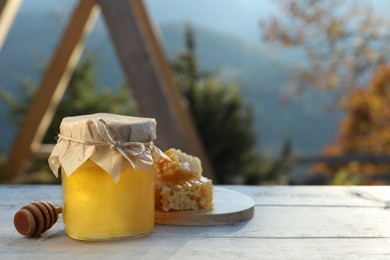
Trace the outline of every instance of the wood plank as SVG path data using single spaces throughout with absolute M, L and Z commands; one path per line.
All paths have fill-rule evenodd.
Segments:
M 83 47 L 83 42 L 90 29 L 98 10 L 95 4 L 94 0 L 82 0 L 76 8 L 48 67 L 43 78 L 41 85 L 34 98 L 12 145 L 6 162 L 3 169 L 2 176 L 3 180 L 9 180 L 17 176 L 24 168 L 28 159 L 31 155 L 32 151 L 38 149 L 54 115 L 56 109 L 65 91 L 73 71 L 80 57 Z
M 117 0 L 114 5 L 111 0 L 98 0 L 114 45 L 128 81 L 132 87 L 135 98 L 137 101 L 139 110 L 143 116 L 156 118 L 158 123 L 157 128 L 158 138 L 156 143 L 161 149 L 165 150 L 174 147 L 196 156 L 201 159 L 204 171 L 204 176 L 214 179 L 213 170 L 195 128 L 190 115 L 183 102 L 184 102 L 180 92 L 176 85 L 169 67 L 161 48 L 152 26 L 142 0 Z
M 258 207 L 288 207 L 312 207 L 317 208 L 322 206 L 325 207 L 367 208 L 374 207 L 386 209 L 389 208 L 390 198 L 390 188 L 386 186 L 370 187 L 372 186 L 354 186 L 350 187 L 342 186 L 293 186 L 293 190 L 290 186 L 262 186 L 260 189 L 259 186 L 221 185 L 217 186 L 241 192 L 250 196 Z M 30 200 L 41 200 L 46 198 L 52 200 L 61 201 L 61 185 L 24 185 L 23 188 L 17 188 L 18 192 L 14 192 L 17 186 L 0 185 L 0 205 L 11 205 L 17 203 L 23 203 Z
M 331 190 L 328 186 L 294 186 L 292 190 L 290 186 L 266 186 L 259 189 L 258 186 L 234 186 L 226 185 L 227 188 L 233 188 L 254 198 L 256 205 L 260 206 L 264 205 L 285 206 L 325 206 L 366 207 L 388 207 L 390 202 L 390 189 L 386 186 L 379 186 L 375 187 L 367 186 L 331 186 Z
M 360 208 L 369 207 L 388 208 L 390 200 L 390 187 L 386 186 L 377 186 L 375 187 L 369 186 L 292 186 L 258 186 L 224 185 L 216 185 L 219 187 L 230 189 L 246 194 L 254 199 L 256 205 L 259 206 L 271 207 L 275 206 L 307 207 L 312 206 L 316 208 L 321 206 L 326 207 L 352 207 Z M 48 199 L 61 201 L 61 185 L 25 185 L 21 186 L 13 185 L 0 185 L 0 205 L 11 205 L 19 202 L 28 201 L 29 199 L 36 200 Z
M 15 17 L 19 9 L 22 2 L 22 0 L 0 0 L 0 50 L 1 50 L 10 29 L 13 23 Z
M 187 236 L 178 238 L 153 239 L 152 236 L 134 240 L 93 243 L 87 243 L 73 240 L 69 238 L 61 239 L 62 234 L 58 233 L 50 237 L 44 237 L 37 239 L 21 239 L 11 242 L 0 237 L 0 251 L 5 259 L 47 259 L 51 258 L 62 259 L 150 259 L 365 259 L 388 259 L 390 255 L 387 239 L 351 239 L 347 238 L 335 239 L 286 239 L 226 238 L 205 237 L 201 238 L 192 238 Z

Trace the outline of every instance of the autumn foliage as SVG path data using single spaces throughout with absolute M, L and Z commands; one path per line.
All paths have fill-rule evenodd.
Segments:
M 378 67 L 365 87 L 351 90 L 341 104 L 346 113 L 339 126 L 339 132 L 336 138 L 335 144 L 329 146 L 324 149 L 324 154 L 330 156 L 353 155 L 385 155 L 390 154 L 390 65 L 386 64 Z M 314 166 L 314 172 L 319 172 L 327 174 L 332 184 L 385 184 L 390 183 L 390 162 L 387 164 L 383 164 L 362 163 L 357 161 L 353 161 L 344 165 L 329 165 L 321 163 Z
M 313 88 L 333 94 L 335 100 L 339 101 L 348 91 L 354 89 L 356 85 L 364 81 L 367 75 L 381 64 L 390 59 L 390 40 L 389 33 L 390 25 L 384 16 L 374 10 L 371 1 L 323 0 L 277 0 L 273 2 L 280 12 L 275 14 L 260 21 L 260 26 L 263 40 L 274 46 L 278 44 L 299 52 L 305 58 L 305 62 L 297 62 L 297 76 L 289 82 L 292 94 L 300 94 L 308 89 Z

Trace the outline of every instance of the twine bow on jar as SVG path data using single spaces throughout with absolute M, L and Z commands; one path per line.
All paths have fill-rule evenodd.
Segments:
M 110 144 L 112 149 L 116 149 L 120 153 L 127 159 L 134 169 L 137 169 L 138 167 L 130 157 L 129 155 L 136 158 L 143 155 L 147 149 L 146 146 L 152 151 L 154 146 L 151 141 L 146 143 L 138 142 L 124 142 L 121 140 L 115 140 L 112 133 L 105 120 L 99 118 L 96 122 L 96 127 L 99 133 L 104 140 L 109 144 Z M 149 160 L 145 160 L 146 163 L 152 164 L 153 160 L 151 157 L 147 156 Z M 98 142 L 100 144 L 106 144 L 102 143 Z M 161 150 L 160 151 L 162 154 Z M 144 159 L 146 158 L 141 158 Z

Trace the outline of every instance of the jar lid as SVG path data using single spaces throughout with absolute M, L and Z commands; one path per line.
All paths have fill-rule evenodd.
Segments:
M 152 143 L 156 138 L 156 119 L 125 116 L 103 113 L 96 113 L 98 114 L 84 115 L 64 118 L 61 123 L 57 142 L 48 160 L 49 165 L 54 174 L 58 177 L 58 170 L 61 166 L 69 177 L 75 170 L 89 159 L 93 161 L 111 175 L 115 182 L 118 181 L 122 172 L 130 167 L 137 168 L 151 167 L 153 164 L 153 155 L 165 155 Z

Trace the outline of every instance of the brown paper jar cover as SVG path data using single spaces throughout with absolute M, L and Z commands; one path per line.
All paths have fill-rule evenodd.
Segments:
M 164 156 L 158 148 L 153 145 L 153 142 L 156 138 L 156 120 L 151 118 L 147 118 L 126 116 L 103 113 L 96 113 L 96 114 L 66 117 L 62 120 L 57 142 L 48 160 L 49 165 L 53 173 L 57 176 L 59 168 L 62 167 L 66 174 L 69 176 L 80 166 L 89 159 L 98 165 L 103 169 L 117 182 L 121 173 L 130 167 L 146 169 L 153 166 L 153 156 L 159 155 Z

